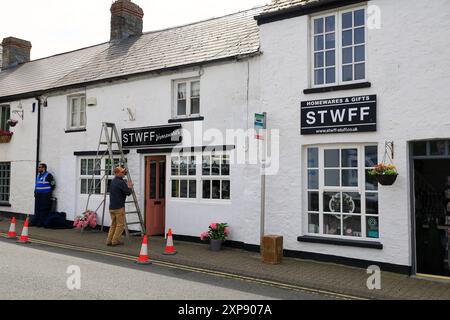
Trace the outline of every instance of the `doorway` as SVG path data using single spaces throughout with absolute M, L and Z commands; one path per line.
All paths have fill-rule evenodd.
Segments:
M 416 262 L 416 270 L 418 274 L 424 274 L 428 275 L 450 277 L 450 243 L 449 239 L 450 231 L 450 145 L 449 141 L 429 141 L 427 142 L 418 142 L 413 144 L 414 152 L 413 158 L 414 174 L 414 205 L 415 227 Z
M 152 156 L 150 157 L 146 157 L 145 184 L 146 182 L 145 203 L 145 221 L 147 233 L 148 236 L 164 235 L 165 229 L 165 210 L 166 176 L 166 156 Z

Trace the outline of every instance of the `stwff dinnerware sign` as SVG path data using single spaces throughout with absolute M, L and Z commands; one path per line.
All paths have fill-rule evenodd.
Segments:
M 367 95 L 363 96 L 359 96 L 339 98 L 325 99 L 301 102 L 301 135 L 317 134 L 340 133 L 368 132 L 377 130 L 377 115 L 376 108 L 377 104 L 376 95 Z
M 136 148 L 154 146 L 171 145 L 175 145 L 182 142 L 182 125 L 168 125 L 167 126 L 149 127 L 126 129 L 122 129 L 121 136 L 122 134 L 122 146 L 125 148 Z

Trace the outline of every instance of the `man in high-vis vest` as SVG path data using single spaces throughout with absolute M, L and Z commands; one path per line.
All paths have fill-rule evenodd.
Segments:
M 38 167 L 38 174 L 36 178 L 35 189 L 34 193 L 35 197 L 35 213 L 33 218 L 31 222 L 31 226 L 42 227 L 45 220 L 49 213 L 51 209 L 51 204 L 52 192 L 56 186 L 54 178 L 47 170 L 47 164 L 41 163 Z

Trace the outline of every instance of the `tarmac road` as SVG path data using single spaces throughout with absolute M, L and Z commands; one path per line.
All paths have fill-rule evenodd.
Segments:
M 23 245 L 17 244 L 13 241 L 2 238 L 0 242 L 0 299 L 9 300 L 23 299 L 27 300 L 36 299 L 53 300 L 57 299 L 70 300 L 84 299 L 91 300 L 114 300 L 118 299 L 135 300 L 142 299 L 177 300 L 250 300 L 285 299 L 307 300 L 316 299 L 331 299 L 327 296 L 263 285 L 235 279 L 230 279 L 199 273 L 154 265 L 141 266 L 117 257 L 101 256 L 94 253 L 73 251 L 40 244 Z M 77 285 L 76 280 L 79 269 L 80 289 L 76 289 Z

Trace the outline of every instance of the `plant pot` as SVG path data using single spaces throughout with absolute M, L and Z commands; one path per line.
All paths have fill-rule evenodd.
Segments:
M 220 251 L 222 246 L 222 242 L 224 242 L 221 240 L 211 239 L 210 242 L 210 250 L 213 251 Z
M 12 136 L 8 135 L 1 135 L 0 138 L 0 143 L 9 143 L 11 140 Z
M 376 175 L 375 177 L 379 184 L 380 183 L 381 185 L 388 186 L 393 185 L 396 180 L 398 176 L 398 174 L 394 175 Z

